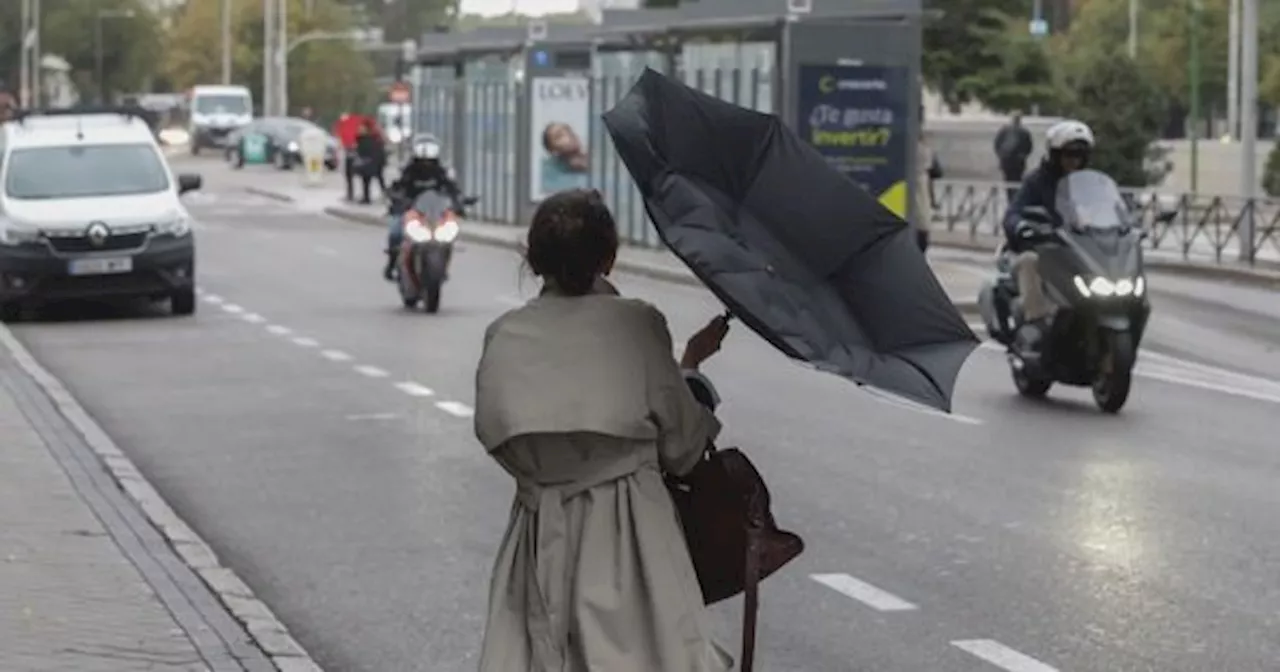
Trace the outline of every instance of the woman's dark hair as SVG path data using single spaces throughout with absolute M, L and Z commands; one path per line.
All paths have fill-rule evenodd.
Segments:
M 598 191 L 585 189 L 573 189 L 554 194 L 542 201 L 535 213 L 528 233 L 526 260 L 534 274 L 554 283 L 561 292 L 572 296 L 581 296 L 589 293 L 596 279 L 615 257 L 619 243 L 616 223 Z

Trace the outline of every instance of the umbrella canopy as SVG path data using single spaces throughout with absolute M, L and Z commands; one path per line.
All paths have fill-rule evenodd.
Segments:
M 603 117 L 615 146 L 644 197 L 646 208 L 662 239 L 742 322 L 787 355 L 852 380 L 949 412 L 958 371 L 978 342 L 929 267 L 909 227 L 863 189 L 828 165 L 824 158 L 774 116 L 752 111 L 699 92 L 648 69 L 629 93 Z

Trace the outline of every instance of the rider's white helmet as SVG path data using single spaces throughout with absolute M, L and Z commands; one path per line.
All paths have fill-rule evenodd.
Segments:
M 1051 126 L 1046 133 L 1046 143 L 1049 150 L 1060 150 L 1072 143 L 1082 142 L 1092 149 L 1095 143 L 1093 132 L 1087 125 L 1082 122 L 1074 120 L 1066 120 Z
M 438 143 L 430 141 L 423 141 L 415 144 L 413 148 L 413 154 L 415 158 L 426 159 L 439 159 L 441 154 L 441 148 Z

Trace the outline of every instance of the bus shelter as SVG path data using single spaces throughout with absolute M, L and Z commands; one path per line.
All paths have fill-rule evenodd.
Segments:
M 705 92 L 746 107 L 779 114 L 837 168 L 876 195 L 888 207 L 905 218 L 913 217 L 920 97 L 920 0 L 866 0 L 853 9 L 840 0 L 701 0 L 676 9 L 604 11 L 602 23 L 588 26 L 532 24 L 516 29 L 498 29 L 430 38 L 420 54 L 415 101 L 420 128 L 443 138 L 467 189 L 482 196 L 476 216 L 501 222 L 526 223 L 537 203 L 549 193 L 577 186 L 600 188 L 618 219 L 623 237 L 631 243 L 658 245 L 639 196 L 600 122 L 600 115 L 623 97 L 646 66 L 665 72 Z

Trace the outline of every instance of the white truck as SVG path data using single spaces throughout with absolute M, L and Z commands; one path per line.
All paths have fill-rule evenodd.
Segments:
M 211 85 L 197 85 L 190 90 L 189 97 L 190 116 L 189 121 L 190 147 L 192 155 L 198 154 L 203 147 L 222 148 L 229 134 L 251 122 L 253 118 L 253 101 L 251 91 L 245 86 Z

